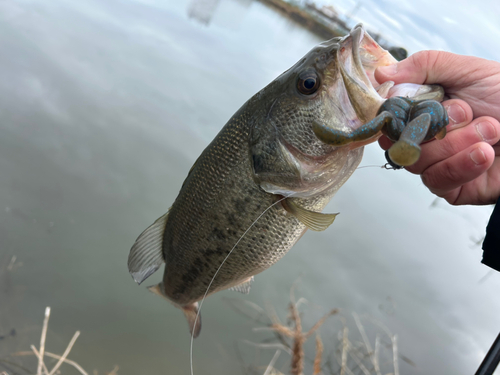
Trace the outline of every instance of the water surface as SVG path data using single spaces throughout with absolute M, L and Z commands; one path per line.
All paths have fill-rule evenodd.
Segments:
M 76 329 L 83 331 L 70 357 L 88 370 L 109 371 L 116 364 L 120 366 L 119 374 L 187 374 L 189 370 L 189 335 L 181 312 L 134 283 L 126 270 L 127 253 L 139 233 L 167 210 L 175 198 L 190 166 L 231 115 L 250 97 L 321 41 L 315 36 L 258 1 L 221 0 L 208 19 L 193 15 L 189 1 L 50 1 L 0 2 L 0 203 L 1 259 L 5 265 L 13 254 L 22 265 L 2 275 L 0 328 L 4 333 L 15 327 L 16 336 L 0 341 L 0 357 L 17 350 L 27 350 L 38 342 L 45 305 L 52 307 L 47 350 L 60 353 Z M 257 324 L 231 309 L 223 297 L 243 298 L 264 307 L 269 302 L 284 319 L 291 285 L 300 277 L 296 294 L 310 301 L 304 308 L 304 326 L 311 326 L 321 314 L 337 306 L 349 320 L 352 312 L 373 317 L 398 335 L 399 350 L 417 366 L 400 361 L 401 374 L 472 374 L 500 328 L 498 318 L 500 277 L 481 264 L 481 250 L 474 242 L 483 236 L 491 207 L 453 207 L 434 199 L 415 175 L 376 168 L 359 169 L 328 206 L 326 211 L 342 213 L 327 232 L 306 234 L 282 261 L 258 276 L 248 297 L 227 291 L 209 298 L 203 308 L 203 330 L 194 347 L 195 374 L 234 374 L 243 372 L 235 347 L 241 338 L 261 343 L 270 334 L 251 331 Z M 487 8 L 498 13 L 498 5 L 474 3 L 486 18 L 479 24 L 466 23 L 458 10 L 438 11 L 445 2 L 431 2 L 436 10 L 423 16 L 409 1 L 367 3 L 353 18 L 366 16 L 367 25 L 383 32 L 390 41 L 411 49 L 436 48 L 500 59 L 498 49 L 490 48 L 498 37 Z M 342 323 L 334 317 L 321 333 L 328 349 L 333 351 Z M 383 152 L 375 145 L 367 147 L 362 165 L 384 165 Z M 243 347 L 245 364 L 266 365 L 275 351 L 255 360 L 253 347 Z M 282 353 L 278 367 L 285 366 L 289 358 Z M 346 9 L 353 4 L 338 3 Z

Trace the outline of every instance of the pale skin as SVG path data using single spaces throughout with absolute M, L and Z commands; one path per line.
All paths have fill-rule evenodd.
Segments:
M 405 168 L 412 173 L 421 175 L 422 180 L 432 193 L 447 200 L 451 205 L 479 205 L 496 203 L 500 194 L 500 63 L 471 56 L 464 56 L 442 51 L 421 51 L 394 65 L 376 69 L 375 76 L 378 82 L 395 81 L 396 84 L 406 82 L 421 84 L 439 84 L 443 86 L 449 99 L 443 102 L 450 118 L 446 137 L 441 140 L 434 140 L 422 145 L 422 154 L 417 163 Z M 392 144 L 388 138 L 383 137 L 378 141 L 383 149 L 388 149 Z

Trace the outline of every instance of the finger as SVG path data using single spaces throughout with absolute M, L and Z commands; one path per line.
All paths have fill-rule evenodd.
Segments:
M 500 159 L 496 157 L 491 167 L 484 173 L 477 178 L 465 184 L 459 188 L 459 194 L 454 200 L 453 204 L 457 205 L 468 204 L 480 205 L 485 204 L 494 204 L 500 195 Z
M 470 73 L 473 73 L 477 64 L 471 64 L 471 61 L 478 58 L 468 56 L 464 56 L 442 51 L 421 51 L 412 55 L 408 58 L 396 64 L 380 67 L 375 72 L 375 79 L 380 83 L 393 80 L 396 84 L 401 83 L 406 83 L 429 84 L 438 83 L 444 86 L 456 86 L 457 81 Z
M 492 146 L 500 141 L 500 124 L 496 119 L 489 117 L 480 117 L 473 121 L 467 126 L 452 130 L 441 140 L 435 140 L 421 145 L 422 150 L 420 158 L 415 164 L 406 168 L 410 173 L 420 174 L 424 173 L 427 169 L 440 162 L 450 158 L 471 146 L 480 142 L 485 142 Z
M 493 144 L 494 151 L 495 149 L 495 154 L 496 156 L 500 156 L 500 142 L 498 144 L 497 142 L 494 146 Z
M 391 147 L 393 143 L 389 138 L 384 135 L 382 135 L 379 139 L 378 141 L 380 146 L 383 150 L 387 150 Z
M 466 102 L 462 100 L 458 99 L 445 100 L 447 101 L 442 102 L 443 107 L 445 108 L 448 114 L 449 120 L 449 125 L 446 127 L 449 132 L 450 130 L 464 126 L 472 121 L 473 117 L 473 111 L 470 105 Z
M 474 180 L 483 174 L 494 163 L 495 154 L 492 146 L 484 142 L 480 142 L 467 148 L 459 153 L 428 168 L 422 175 L 422 180 L 432 193 L 444 198 L 451 204 L 455 204 L 456 200 L 460 193 L 460 187 Z

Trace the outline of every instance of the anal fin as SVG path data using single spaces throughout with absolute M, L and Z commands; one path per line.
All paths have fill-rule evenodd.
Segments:
M 308 228 L 315 231 L 322 231 L 328 228 L 333 222 L 338 214 L 326 214 L 319 212 L 308 210 L 297 205 L 292 200 L 287 198 L 288 199 L 283 200 L 282 204 L 285 209 L 302 223 Z
M 229 290 L 236 291 L 245 294 L 249 294 L 252 282 L 254 281 L 254 276 L 251 276 L 243 281 L 243 282 L 230 288 L 227 289 Z
M 129 272 L 137 283 L 140 284 L 152 274 L 164 263 L 164 259 L 162 250 L 163 236 L 168 216 L 168 212 L 158 219 L 150 226 L 140 234 L 130 251 L 128 259 L 128 266 Z

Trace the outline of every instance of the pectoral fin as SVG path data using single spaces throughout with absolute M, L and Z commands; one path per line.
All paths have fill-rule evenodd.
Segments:
M 283 207 L 291 214 L 310 229 L 316 231 L 322 231 L 328 228 L 333 222 L 338 214 L 326 214 L 319 212 L 311 211 L 303 208 L 299 206 L 289 199 L 282 200 Z
M 129 272 L 137 283 L 140 284 L 158 269 L 164 262 L 163 254 L 162 250 L 163 236 L 168 216 L 168 212 L 158 219 L 150 226 L 140 234 L 130 251 L 128 259 L 128 266 Z
M 228 289 L 229 290 L 236 291 L 245 294 L 249 294 L 251 285 L 254 280 L 254 277 L 252 276 L 246 279 L 241 283 Z

